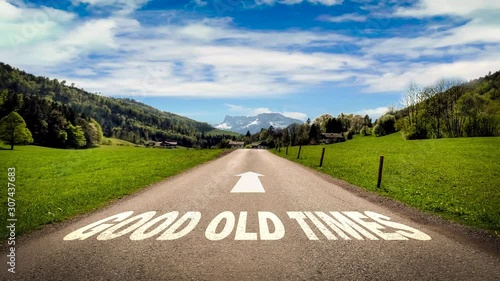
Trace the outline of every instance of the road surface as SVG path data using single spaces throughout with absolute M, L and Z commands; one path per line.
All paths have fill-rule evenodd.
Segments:
M 21 238 L 16 253 L 16 274 L 7 272 L 5 247 L 2 251 L 2 278 L 8 280 L 500 280 L 500 253 L 474 241 L 469 241 L 459 227 L 442 226 L 401 206 L 340 187 L 327 177 L 264 150 L 238 150 L 233 153 L 164 181 L 92 214 L 36 232 Z

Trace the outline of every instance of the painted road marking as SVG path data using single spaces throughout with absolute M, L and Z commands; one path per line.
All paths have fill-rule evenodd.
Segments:
M 325 238 L 329 240 L 366 240 L 405 241 L 410 240 L 429 241 L 431 237 L 418 229 L 392 221 L 391 218 L 375 212 L 367 211 L 362 213 L 357 211 L 329 212 L 307 212 L 294 211 L 286 213 L 290 219 L 296 222 L 305 235 L 310 240 L 320 240 Z M 156 240 L 174 240 L 179 239 L 187 235 L 197 227 L 201 219 L 201 213 L 195 211 L 187 212 L 179 218 L 179 211 L 174 211 L 152 218 L 156 215 L 155 211 L 146 212 L 132 217 L 133 210 L 108 217 L 74 231 L 64 237 L 64 241 L 84 240 L 96 235 L 97 240 L 104 241 L 113 239 L 130 234 L 129 238 L 134 241 L 147 239 L 157 236 Z M 257 212 L 257 218 L 249 216 L 248 212 L 243 211 L 238 214 L 238 220 L 233 212 L 225 211 L 213 218 L 205 229 L 205 238 L 211 241 L 216 241 L 228 239 L 254 241 L 259 240 L 279 240 L 285 237 L 285 227 L 281 219 L 272 212 Z M 257 219 L 259 228 L 258 232 L 248 232 L 246 227 L 248 220 Z
M 248 172 L 237 175 L 235 175 L 241 177 L 231 191 L 231 193 L 264 193 L 265 191 L 260 181 L 259 176 L 264 176 L 262 175 L 257 173 L 251 172 Z

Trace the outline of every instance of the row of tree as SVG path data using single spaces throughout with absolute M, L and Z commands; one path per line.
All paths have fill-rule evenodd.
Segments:
M 409 87 L 404 97 L 405 107 L 396 113 L 397 122 L 396 127 L 408 139 L 441 138 L 495 136 L 500 135 L 500 71 L 476 80 L 466 83 L 459 80 L 443 79 L 432 85 L 423 87 L 413 83 Z
M 95 146 L 101 143 L 103 136 L 102 130 L 100 124 L 93 119 L 82 114 L 78 114 L 70 107 L 40 97 L 35 95 L 24 96 L 4 90 L 0 94 L 0 118 L 6 116 L 3 123 L 5 127 L 10 125 L 20 123 L 19 118 L 24 123 L 32 139 L 30 143 L 32 142 L 37 145 L 61 148 L 86 148 Z M 14 137 L 5 137 L 5 134 L 3 138 L 8 144 L 20 143 L 24 143 L 31 138 L 24 139 L 13 142 Z

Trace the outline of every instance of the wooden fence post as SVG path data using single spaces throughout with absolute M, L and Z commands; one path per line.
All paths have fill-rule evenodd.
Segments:
M 288 155 L 288 144 L 286 147 L 286 155 Z
M 379 168 L 378 175 L 377 188 L 380 188 L 381 184 L 382 176 L 383 166 L 384 160 L 384 156 L 380 156 Z
M 325 148 L 323 146 L 322 151 L 322 153 L 319 167 L 322 167 L 323 163 L 324 156 L 325 152 Z
M 297 158 L 298 160 L 300 157 L 301 150 L 302 146 L 300 144 L 298 153 Z

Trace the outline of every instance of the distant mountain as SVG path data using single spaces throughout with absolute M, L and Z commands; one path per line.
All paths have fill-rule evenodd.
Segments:
M 259 132 L 263 128 L 268 128 L 272 126 L 276 128 L 284 128 L 294 123 L 302 124 L 303 121 L 287 117 L 279 113 L 265 113 L 255 116 L 226 116 L 223 122 L 215 126 L 215 127 L 219 129 L 232 131 L 237 133 L 244 134 L 248 131 L 252 134 Z

